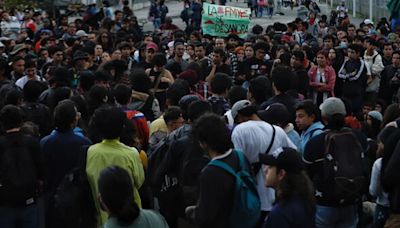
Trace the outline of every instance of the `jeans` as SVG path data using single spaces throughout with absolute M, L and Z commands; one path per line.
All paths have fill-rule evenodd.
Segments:
M 36 204 L 31 204 L 31 205 L 23 207 L 13 208 L 4 207 L 0 207 L 0 227 L 3 228 L 13 228 L 17 227 L 22 228 L 37 228 L 38 226 L 38 208 Z
M 161 25 L 161 19 L 159 18 L 154 18 L 153 23 L 154 29 L 159 29 Z
M 388 218 L 390 213 L 390 209 L 389 207 L 385 207 L 378 204 L 376 204 L 373 220 L 374 226 L 374 228 L 383 228 L 387 219 Z
M 263 17 L 264 6 L 258 6 L 258 17 Z
M 315 224 L 317 228 L 356 228 L 357 226 L 358 220 L 357 205 L 353 205 L 340 207 L 331 207 L 316 205 L 316 211 Z

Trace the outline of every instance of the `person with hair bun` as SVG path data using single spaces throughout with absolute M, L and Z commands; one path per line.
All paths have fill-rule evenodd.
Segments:
M 99 199 L 102 209 L 106 211 L 109 215 L 108 221 L 104 224 L 104 228 L 117 228 L 122 227 L 129 228 L 133 227 L 138 228 L 149 228 L 153 227 L 162 228 L 167 228 L 168 226 L 164 218 L 159 214 L 154 211 L 141 209 L 139 207 L 134 201 L 133 186 L 131 178 L 126 170 L 118 166 L 110 166 L 101 171 L 98 182 L 99 195 Z

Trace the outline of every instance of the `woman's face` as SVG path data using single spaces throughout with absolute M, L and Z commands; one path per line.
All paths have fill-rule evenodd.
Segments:
M 103 52 L 102 57 L 101 55 L 102 61 L 103 63 L 111 61 L 111 57 L 110 57 L 109 53 L 105 52 Z
M 245 56 L 245 52 L 243 50 L 239 50 L 237 54 L 237 58 L 240 60 L 243 60 Z
M 106 43 L 109 41 L 109 35 L 107 33 L 103 33 L 102 35 L 101 33 L 101 42 Z
M 325 66 L 327 61 L 326 62 L 326 58 L 323 54 L 319 54 L 317 57 L 317 62 L 318 66 L 323 67 Z
M 100 45 L 96 45 L 95 48 L 95 56 L 102 56 L 103 50 L 102 46 Z
M 252 47 L 246 47 L 245 52 L 245 54 L 246 58 L 250 58 L 254 56 L 254 51 Z
M 336 59 L 336 53 L 334 49 L 330 49 L 329 52 L 328 57 L 331 61 L 332 60 Z

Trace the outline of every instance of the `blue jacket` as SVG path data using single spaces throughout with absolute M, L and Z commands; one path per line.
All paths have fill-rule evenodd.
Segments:
M 301 133 L 301 137 L 300 148 L 297 149 L 303 154 L 304 153 L 304 149 L 308 141 L 313 137 L 322 133 L 325 126 L 319 121 L 314 123 L 309 127 L 309 128 Z

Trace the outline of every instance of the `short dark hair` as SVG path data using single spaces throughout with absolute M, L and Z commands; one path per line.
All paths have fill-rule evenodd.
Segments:
M 0 122 L 2 123 L 4 130 L 8 130 L 14 128 L 20 127 L 22 125 L 23 121 L 22 113 L 19 107 L 15 105 L 11 105 L 11 104 L 3 107 L 0 111 Z
M 23 92 L 24 100 L 30 102 L 36 102 L 38 99 L 40 95 L 45 89 L 44 85 L 41 82 L 37 81 L 29 80 L 25 85 L 23 89 Z
M 397 51 L 393 51 L 392 56 L 395 54 L 400 55 L 400 51 L 396 50 Z
M 229 131 L 226 126 L 225 121 L 219 116 L 215 114 L 206 114 L 199 118 L 193 125 L 192 131 L 195 136 L 201 143 L 205 143 L 211 149 L 221 154 L 225 153 L 227 151 L 232 148 L 232 144 Z
M 293 72 L 287 67 L 281 66 L 275 67 L 271 74 L 272 76 L 272 82 L 274 83 L 275 87 L 278 91 L 283 92 L 283 93 L 287 91 L 291 88 L 291 84 L 287 82 L 291 82 L 293 79 L 295 77 Z
M 212 108 L 211 104 L 207 101 L 203 101 L 199 100 L 191 103 L 188 108 L 187 114 L 187 118 L 193 122 L 195 121 L 201 116 L 206 113 L 210 113 L 212 112 Z
M 126 105 L 128 104 L 130 99 L 132 95 L 132 91 L 130 87 L 124 84 L 117 84 L 114 88 L 114 95 L 117 102 L 121 105 Z
M 241 86 L 235 85 L 236 86 L 232 86 L 230 90 L 229 89 L 228 98 L 229 102 L 232 107 L 237 101 L 248 99 L 247 98 L 247 90 Z
M 270 96 L 272 95 L 272 89 L 270 80 L 265 76 L 258 76 L 258 77 L 251 79 L 249 83 L 249 91 L 252 95 L 258 104 L 266 100 Z
M 152 60 L 152 64 L 154 64 L 154 65 L 159 67 L 164 66 L 167 62 L 165 54 L 161 53 L 156 53 L 153 58 Z
M 55 108 L 54 113 L 54 123 L 57 130 L 61 132 L 66 132 L 70 130 L 71 130 L 71 125 L 76 118 L 77 113 L 75 103 L 71 100 L 67 99 L 60 102 L 58 104 Z
M 33 60 L 27 60 L 25 63 L 25 69 L 30 68 L 35 68 L 36 70 L 37 65 L 35 61 Z
M 213 53 L 217 54 L 224 59 L 226 59 L 225 51 L 221 48 L 214 48 Z
M 176 79 L 172 85 L 167 89 L 166 96 L 170 103 L 170 105 L 178 105 L 180 100 L 183 96 L 188 95 L 190 92 L 190 88 L 188 82 L 182 79 Z
M 100 135 L 101 135 L 103 139 L 114 139 L 119 138 L 121 134 L 125 124 L 126 116 L 124 112 L 120 108 L 111 106 L 102 106 L 96 110 L 93 115 L 90 121 L 90 125 L 92 129 L 98 131 Z
M 253 46 L 254 51 L 261 50 L 265 50 L 263 51 L 268 52 L 270 47 L 269 46 L 266 42 L 257 42 L 254 46 L 254 48 Z
M 164 115 L 163 116 L 165 123 L 169 124 L 168 123 L 168 122 L 179 119 L 181 117 L 183 117 L 183 113 L 181 108 L 177 106 L 169 106 L 167 110 L 166 108 Z
M 140 69 L 137 69 L 132 72 L 129 77 L 131 77 L 130 78 L 132 89 L 139 92 L 148 93 L 152 86 L 152 83 L 150 77 L 146 74 L 144 70 Z
M 318 121 L 319 119 L 319 112 L 318 108 L 314 103 L 312 100 L 305 100 L 301 102 L 296 106 L 296 111 L 300 110 L 304 110 L 307 115 L 310 116 L 314 115 L 315 117 L 314 122 Z
M 232 81 L 231 77 L 224 73 L 216 73 L 214 78 L 211 80 L 210 85 L 212 93 L 220 94 L 225 92 L 228 88 L 228 91 L 232 85 Z
M 291 54 L 295 57 L 297 57 L 295 58 L 301 61 L 304 61 L 305 57 L 304 52 L 302 51 L 295 51 Z
M 348 47 L 348 49 L 354 50 L 356 53 L 361 54 L 363 49 L 363 47 L 357 44 L 350 44 Z

